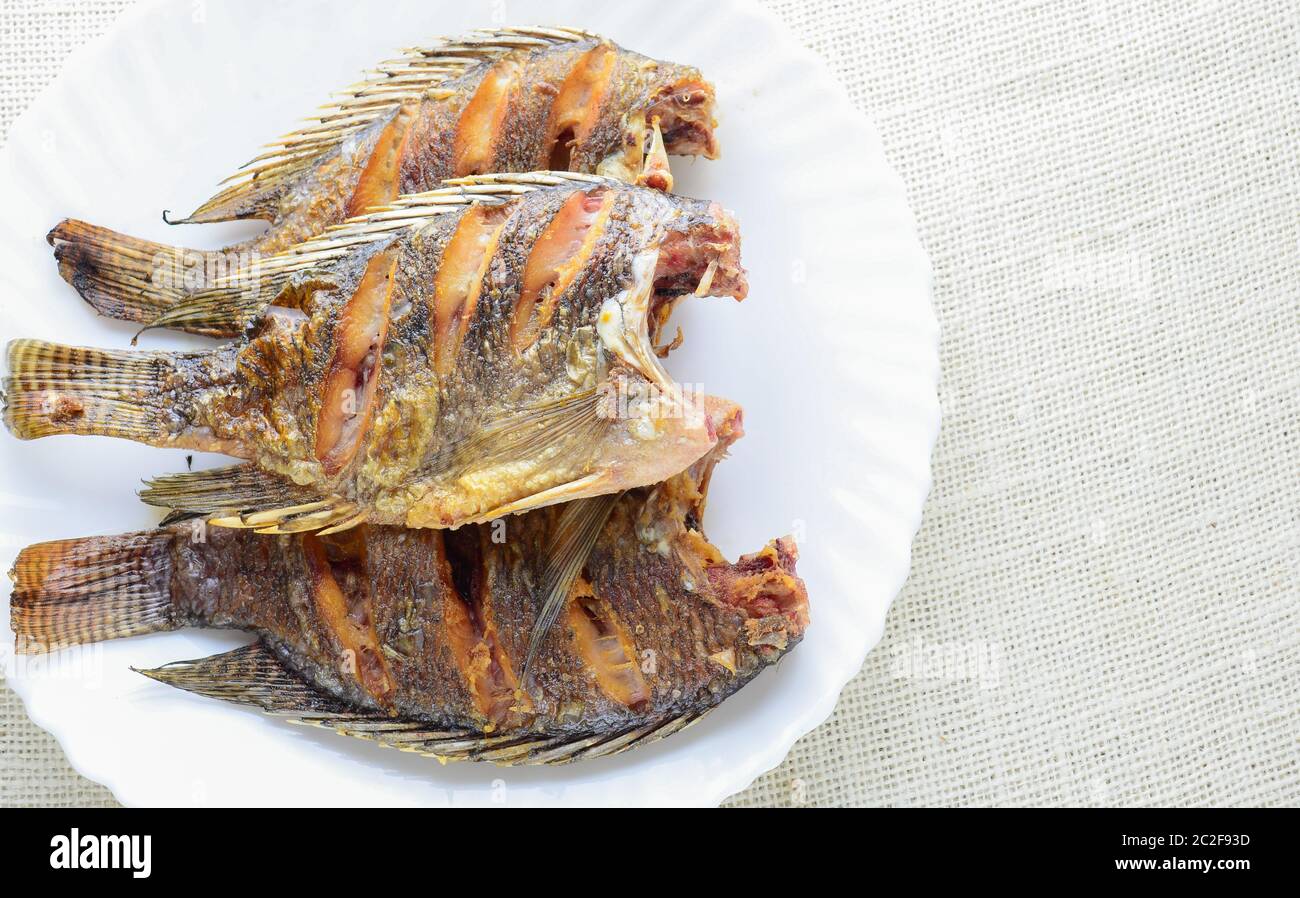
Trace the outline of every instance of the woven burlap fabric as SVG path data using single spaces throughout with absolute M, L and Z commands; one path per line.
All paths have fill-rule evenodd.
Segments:
M 832 68 L 859 107 L 878 123 L 891 162 L 904 179 L 936 275 L 935 300 L 941 323 L 943 427 L 934 456 L 935 484 L 915 546 L 911 578 L 891 611 L 885 639 L 844 693 L 831 720 L 798 743 L 785 763 L 730 803 L 737 805 L 1291 805 L 1300 800 L 1300 589 L 1300 470 L 1299 153 L 1300 18 L 1293 0 L 1222 2 L 788 2 L 769 4 Z M 7 129 L 75 46 L 110 27 L 120 1 L 68 3 L 3 0 L 0 4 L 0 121 Z M 54 741 L 30 723 L 7 689 L 0 701 L 0 804 L 111 804 L 111 795 L 71 771 Z

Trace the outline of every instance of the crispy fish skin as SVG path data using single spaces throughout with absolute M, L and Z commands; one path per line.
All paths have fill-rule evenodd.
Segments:
M 540 187 L 488 206 L 466 201 L 392 232 L 385 212 L 359 224 L 362 241 L 350 230 L 285 254 L 280 290 L 254 298 L 253 327 L 243 341 L 199 353 L 109 352 L 19 340 L 10 346 L 5 418 L 19 438 L 71 433 L 112 435 L 157 445 L 225 452 L 295 487 L 291 525 L 270 504 L 212 508 L 269 513 L 228 522 L 264 528 L 323 528 L 361 521 L 442 528 L 546 504 L 657 482 L 688 466 L 711 447 L 715 436 L 694 402 L 683 402 L 655 357 L 653 343 L 665 312 L 684 293 L 744 296 L 736 221 L 716 205 L 606 180 L 578 180 Z M 610 396 L 632 397 L 613 415 L 605 410 Z M 206 474 L 182 478 L 186 488 L 215 482 Z M 244 300 L 237 288 L 217 299 L 233 306 Z M 170 499 L 174 483 L 157 504 L 188 507 Z M 456 188 L 435 198 L 457 199 Z
M 314 125 L 286 137 L 235 175 L 233 182 L 182 222 L 208 222 L 252 218 L 271 222 L 266 233 L 223 251 L 207 253 L 140 240 L 77 220 L 64 220 L 49 233 L 61 274 L 100 314 L 147 324 L 177 297 L 132 289 L 157 277 L 159 268 L 180 268 L 216 255 L 271 255 L 318 235 L 331 226 L 402 195 L 430 190 L 447 178 L 491 172 L 523 172 L 550 168 L 605 175 L 662 189 L 672 189 L 666 154 L 717 156 L 713 88 L 695 68 L 646 58 L 593 35 L 564 29 L 505 29 L 460 40 L 445 41 L 386 64 L 374 79 L 357 85 Z
M 19 651 L 40 652 L 72 644 L 187 626 L 237 628 L 258 633 L 261 646 L 144 672 L 154 678 L 191 691 L 238 701 L 430 754 L 523 763 L 557 762 L 616 751 L 678 729 L 711 709 L 798 643 L 808 623 L 807 593 L 795 572 L 794 542 L 784 537 L 731 565 L 699 531 L 711 469 L 740 431 L 739 408 L 713 409 L 720 446 L 689 469 L 660 485 L 631 491 L 620 498 L 526 682 L 519 682 L 519 668 L 536 609 L 537 561 L 560 512 L 547 508 L 510 520 L 503 534 L 488 524 L 447 531 L 362 527 L 334 536 L 261 536 L 247 532 L 174 525 L 150 532 L 39 544 L 21 552 L 13 571 L 12 619 Z

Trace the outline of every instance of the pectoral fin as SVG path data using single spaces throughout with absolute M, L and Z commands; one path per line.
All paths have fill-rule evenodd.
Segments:
M 578 392 L 560 399 L 523 406 L 509 414 L 487 423 L 464 439 L 452 442 L 430 462 L 424 473 L 435 474 L 458 472 L 518 460 L 527 460 L 548 447 L 566 441 L 583 444 L 595 438 L 608 423 L 601 419 L 601 398 L 595 389 Z
M 540 607 L 530 635 L 528 649 L 521 675 L 521 682 L 526 684 L 530 667 L 567 602 L 573 585 L 583 568 L 614 506 L 622 493 L 577 500 L 566 505 L 560 516 L 548 546 L 540 596 Z

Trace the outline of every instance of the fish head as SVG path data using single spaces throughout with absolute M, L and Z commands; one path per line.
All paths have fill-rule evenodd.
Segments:
M 746 297 L 748 291 L 747 276 L 740 259 L 741 247 L 740 230 L 735 215 L 714 201 L 679 200 L 678 213 L 669 218 L 660 246 L 655 275 L 655 294 L 664 299 L 690 294 L 698 296 L 729 296 L 739 301 Z
M 712 160 L 719 157 L 719 147 L 715 132 L 715 90 L 696 68 L 688 66 L 660 63 L 651 75 L 643 107 L 637 111 L 646 123 L 657 122 L 665 151 L 670 155 L 701 156 Z
M 706 573 L 714 598 L 743 615 L 743 624 L 737 634 L 737 644 L 741 654 L 752 652 L 767 663 L 773 662 L 800 641 L 810 621 L 806 586 L 796 571 L 798 553 L 794 538 L 787 536 L 771 540 L 762 550 L 742 556 L 734 563 L 715 564 L 708 567 Z
M 719 152 L 715 129 L 715 91 L 695 68 L 641 58 L 634 88 L 622 93 L 617 104 L 622 123 L 617 144 L 606 145 L 607 153 L 595 167 L 598 174 L 667 192 L 672 192 L 674 182 L 668 159 L 670 155 L 718 158 Z
M 643 246 L 631 261 L 631 281 L 623 291 L 606 299 L 599 313 L 596 329 L 605 349 L 655 384 L 667 389 L 672 383 L 658 363 L 678 342 L 659 347 L 659 337 L 670 319 L 676 303 L 686 296 L 730 296 L 741 301 L 747 294 L 747 277 L 741 262 L 739 228 L 734 215 L 716 203 L 642 191 L 640 195 L 654 205 L 652 217 L 662 223 L 653 241 Z

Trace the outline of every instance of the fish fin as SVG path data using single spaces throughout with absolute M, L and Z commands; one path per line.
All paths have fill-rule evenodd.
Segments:
M 322 499 L 291 506 L 243 512 L 239 515 L 209 519 L 210 523 L 217 526 L 251 529 L 258 533 L 281 535 L 314 531 L 321 534 L 334 533 L 357 526 L 366 520 L 366 512 L 358 509 L 355 504 L 337 497 L 329 497 Z
M 439 217 L 475 203 L 498 204 L 535 190 L 564 186 L 617 183 L 601 176 L 566 172 L 530 172 L 477 175 L 443 180 L 437 189 L 399 196 L 387 205 L 372 207 L 363 214 L 350 218 L 328 228 L 319 235 L 258 261 L 258 274 L 267 284 L 278 285 L 289 275 L 314 269 L 335 261 L 357 248 L 389 240 L 403 232 L 421 228 Z
M 271 713 L 352 713 L 345 703 L 318 690 L 300 675 L 286 667 L 272 650 L 260 642 L 199 659 L 175 662 L 151 669 L 133 669 L 145 676 L 182 690 L 234 703 L 254 706 Z
M 148 481 L 138 495 L 146 504 L 170 509 L 172 514 L 207 516 L 209 524 L 235 528 L 253 529 L 257 532 L 281 534 L 310 531 L 335 532 L 361 523 L 365 516 L 354 504 L 337 497 L 325 497 L 311 488 L 298 485 L 287 479 L 261 470 L 249 463 L 215 469 L 166 475 Z
M 167 221 L 172 225 L 222 222 L 234 220 L 273 220 L 280 199 L 295 177 L 306 171 L 325 151 L 291 154 L 287 149 L 276 155 L 276 164 L 257 165 L 259 157 L 245 164 L 233 177 L 240 179 L 223 187 L 186 217 Z M 225 179 L 220 184 L 226 185 L 231 179 Z
M 171 663 L 158 668 L 136 670 L 151 679 L 196 694 L 256 708 L 299 725 L 314 726 L 395 749 L 436 757 L 441 760 L 485 760 L 500 764 L 560 764 L 582 759 L 613 755 L 681 731 L 703 716 L 708 710 L 695 711 L 605 733 L 582 731 L 554 735 L 532 732 L 485 734 L 475 730 L 441 727 L 427 721 L 391 717 L 380 711 L 360 711 L 321 691 L 284 664 L 272 649 L 261 643 L 256 643 L 205 658 Z
M 420 721 L 386 718 L 371 714 L 314 714 L 290 717 L 291 723 L 328 729 L 340 734 L 363 739 L 391 748 L 437 758 L 441 761 L 477 760 L 503 765 L 558 765 L 582 759 L 609 756 L 649 743 L 687 728 L 708 712 L 704 709 L 596 735 L 585 730 L 554 735 L 529 731 L 491 734 L 442 728 Z
M 637 179 L 639 185 L 671 193 L 674 183 L 658 117 L 654 117 L 651 122 L 652 133 L 651 146 L 645 157 L 642 170 Z
M 525 496 L 494 508 L 487 512 L 469 519 L 466 523 L 485 523 L 503 517 L 551 505 L 579 501 L 593 495 L 602 495 L 609 492 L 608 485 L 611 479 L 607 473 L 600 472 L 590 474 Z
M 419 198 L 446 191 L 450 188 L 460 188 L 459 192 L 495 197 L 502 200 L 538 189 L 568 185 L 611 185 L 626 186 L 625 182 L 607 176 L 578 172 L 537 170 L 526 172 L 496 172 L 447 178 L 439 182 L 445 186 L 429 191 L 405 195 L 395 200 L 395 204 L 403 201 L 413 203 Z
M 541 604 L 530 634 L 527 652 L 520 676 L 520 683 L 526 685 L 530 667 L 567 603 L 573 585 L 583 568 L 614 506 L 623 493 L 617 493 L 576 500 L 567 504 L 563 509 L 552 533 L 545 554 L 545 564 L 540 592 Z
M 215 337 L 232 337 L 240 335 L 266 312 L 267 308 L 279 299 L 284 305 L 298 306 L 316 290 L 336 288 L 336 283 L 327 276 L 314 273 L 293 280 L 290 276 L 314 268 L 314 261 L 296 258 L 279 262 L 273 271 L 264 272 L 262 257 L 255 257 L 245 265 L 212 282 L 208 287 L 189 293 L 178 299 L 167 309 L 149 320 L 139 333 L 154 329 L 164 328 Z
M 214 337 L 236 337 L 243 333 L 246 328 L 263 313 L 270 303 L 270 291 L 231 286 L 202 290 L 179 298 L 166 309 L 148 320 L 137 335 L 146 331 L 163 328 Z
M 145 323 L 155 318 L 178 300 L 184 293 L 184 285 L 175 283 L 174 272 L 185 272 L 185 260 L 200 254 L 196 251 L 136 238 L 79 220 L 65 219 L 47 234 L 47 240 L 53 247 L 60 275 L 102 316 L 120 320 Z
M 316 500 L 320 495 L 308 487 L 300 486 L 287 479 L 261 470 L 251 464 L 240 464 L 218 468 L 164 475 L 145 482 L 145 487 L 138 495 L 146 504 L 189 513 L 205 514 L 228 513 L 277 507 Z
M 445 730 L 437 731 L 422 722 L 394 718 L 382 711 L 364 711 L 322 691 L 301 675 L 287 666 L 272 648 L 261 641 L 226 652 L 193 660 L 173 662 L 154 669 L 135 669 L 141 674 L 159 682 L 199 695 L 257 708 L 272 715 L 289 717 L 292 722 L 327 726 L 360 738 L 378 739 L 382 736 L 396 744 L 401 742 L 405 734 L 414 731 L 423 739 L 465 734 Z
M 337 101 L 325 107 L 304 126 L 264 147 L 264 151 L 223 182 L 226 186 L 180 223 L 213 222 L 241 218 L 271 218 L 280 195 L 332 149 L 408 103 L 418 101 L 481 63 L 489 62 L 514 51 L 596 39 L 594 34 L 567 28 L 518 27 L 475 31 L 458 38 L 443 38 L 426 47 L 407 50 L 402 57 L 386 61 L 357 84 L 337 93 Z
M 258 270 L 258 258 L 231 250 L 207 252 L 142 240 L 78 220 L 66 219 L 48 233 L 47 239 L 54 248 L 60 274 L 99 314 L 114 319 L 141 323 L 145 329 L 165 327 L 212 337 L 236 337 L 268 301 Z
M 168 410 L 162 381 L 174 371 L 177 353 L 119 351 L 72 347 L 23 338 L 10 342 L 7 349 L 8 375 L 4 381 L 4 422 L 16 437 L 26 440 L 58 434 L 105 435 L 149 443 L 159 440 L 167 431 Z
M 170 549 L 175 533 L 158 530 L 137 533 L 44 542 L 25 548 L 19 554 L 10 573 L 15 585 L 11 596 L 11 624 L 20 654 L 51 651 L 62 647 L 179 628 L 187 622 L 174 605 L 170 587 L 172 568 Z
M 552 745 L 530 752 L 527 757 L 518 763 L 549 765 L 559 765 L 579 760 L 616 755 L 632 748 L 652 743 L 687 728 L 700 720 L 712 708 L 705 708 L 658 720 L 612 733 L 554 740 Z
M 514 459 L 530 457 L 538 451 L 565 439 L 588 439 L 597 430 L 608 423 L 604 410 L 602 395 L 595 388 L 577 392 L 559 399 L 525 405 L 500 418 L 488 421 L 465 438 L 450 442 L 427 466 L 426 473 L 464 470 L 472 466 L 487 463 L 499 464 Z M 476 520 L 485 520 L 528 507 L 533 507 L 529 504 L 507 511 L 498 509 Z M 564 501 L 558 497 L 553 501 Z
M 180 509 L 173 509 L 166 512 L 164 516 L 159 522 L 157 526 L 163 528 L 175 523 L 200 519 L 204 517 L 202 513 Z

